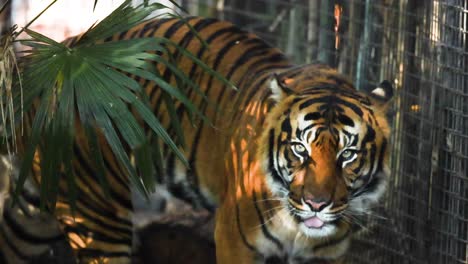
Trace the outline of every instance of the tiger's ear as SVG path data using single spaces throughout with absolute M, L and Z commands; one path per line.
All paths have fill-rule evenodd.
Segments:
M 387 104 L 392 99 L 394 92 L 393 86 L 392 85 L 388 80 L 384 80 L 375 88 L 368 94 L 379 103 L 383 105 Z
M 377 111 L 381 113 L 386 117 L 387 121 L 391 123 L 395 114 L 393 107 L 392 100 L 394 94 L 394 90 L 392 84 L 388 81 L 384 79 L 377 87 L 372 90 L 369 94 L 375 106 Z
M 294 93 L 292 89 L 288 88 L 284 82 L 280 80 L 279 76 L 277 74 L 273 74 L 268 83 L 270 89 L 272 93 L 271 98 L 276 102 L 280 102 L 281 100 Z

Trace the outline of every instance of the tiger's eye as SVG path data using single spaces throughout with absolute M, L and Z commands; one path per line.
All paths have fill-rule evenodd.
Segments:
M 295 144 L 293 144 L 292 147 L 295 152 L 299 154 L 305 152 L 306 150 L 305 146 L 301 145 L 303 144 L 297 143 Z
M 354 151 L 350 150 L 346 150 L 341 153 L 341 157 L 345 159 L 345 160 L 351 158 L 355 153 Z

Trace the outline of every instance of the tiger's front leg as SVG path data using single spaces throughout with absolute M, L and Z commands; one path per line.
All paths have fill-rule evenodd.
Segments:
M 226 201 L 217 209 L 216 216 L 215 236 L 216 250 L 216 255 L 217 263 L 228 264 L 239 264 L 264 263 L 263 257 L 258 250 L 255 244 L 255 234 L 257 229 L 247 227 L 249 221 L 244 217 L 248 217 L 247 212 L 242 211 L 242 205 L 237 202 L 231 201 Z

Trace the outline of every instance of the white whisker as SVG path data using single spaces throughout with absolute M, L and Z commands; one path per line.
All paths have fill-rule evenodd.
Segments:
M 274 201 L 278 201 L 283 202 L 287 200 L 283 198 L 268 198 L 266 199 L 256 200 L 257 203 L 262 202 Z
M 279 212 L 282 210 L 289 210 L 283 205 L 279 205 L 281 206 L 274 207 L 262 212 L 263 215 L 274 210 L 276 210 L 276 212 L 269 218 L 261 224 L 258 225 L 253 227 L 253 229 L 261 228 L 263 226 L 271 222 L 276 218 L 278 218 L 282 223 L 283 219 L 280 216 Z

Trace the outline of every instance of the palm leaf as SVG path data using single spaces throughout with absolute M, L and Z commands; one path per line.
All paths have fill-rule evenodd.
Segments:
M 25 29 L 31 38 L 23 43 L 34 48 L 23 57 L 27 65 L 24 71 L 24 103 L 35 112 L 15 194 L 19 194 L 32 166 L 33 158 L 38 151 L 41 155 L 41 189 L 42 207 L 53 209 L 59 189 L 58 185 L 63 174 L 71 195 L 70 200 L 73 205 L 77 192 L 72 163 L 75 155 L 74 149 L 75 135 L 77 129 L 75 120 L 81 123 L 78 128 L 82 130 L 87 138 L 87 148 L 90 162 L 94 166 L 95 176 L 105 193 L 109 194 L 109 186 L 105 176 L 105 167 L 101 141 L 104 140 L 125 173 L 129 176 L 130 181 L 143 194 L 153 191 L 155 185 L 154 172 L 162 173 L 163 163 L 159 142 L 166 144 L 187 167 L 188 163 L 180 148 L 183 144 L 183 131 L 174 108 L 176 100 L 183 104 L 190 115 L 194 114 L 203 120 L 209 121 L 187 97 L 182 88 L 187 86 L 192 88 L 206 100 L 201 88 L 180 71 L 177 66 L 157 55 L 156 51 L 170 56 L 168 46 L 172 46 L 181 54 L 191 59 L 202 68 L 228 86 L 233 87 L 223 76 L 212 70 L 193 55 L 169 40 L 161 38 L 145 38 L 106 42 L 102 41 L 118 33 L 125 31 L 144 21 L 153 11 L 166 7 L 160 4 L 143 4 L 137 7 L 130 7 L 130 1 L 126 1 L 101 22 L 93 26 L 69 47 L 31 30 Z M 134 76 L 152 81 L 163 90 L 164 102 L 169 110 L 172 124 L 178 139 L 176 144 L 149 107 L 147 97 L 137 81 L 129 76 Z M 172 71 L 179 85 L 184 86 L 178 88 L 163 80 L 156 68 L 155 63 L 162 64 Z M 149 131 L 143 129 L 143 123 L 148 127 Z

